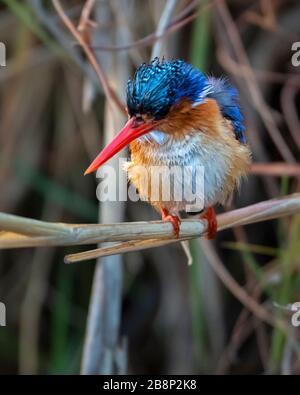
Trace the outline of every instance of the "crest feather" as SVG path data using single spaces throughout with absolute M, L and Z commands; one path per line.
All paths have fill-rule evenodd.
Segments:
M 161 118 L 165 116 L 173 105 L 182 99 L 189 99 L 193 103 L 200 103 L 208 93 L 209 89 L 209 85 L 205 76 L 199 70 L 194 68 L 189 64 L 181 60 L 166 61 L 165 59 L 160 60 L 156 58 L 149 64 L 143 63 L 137 70 L 133 79 L 128 81 L 127 90 L 127 103 L 128 111 L 131 116 L 138 113 L 144 114 L 148 114 L 157 118 Z

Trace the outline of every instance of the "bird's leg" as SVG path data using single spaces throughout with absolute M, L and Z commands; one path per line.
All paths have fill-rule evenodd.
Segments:
M 171 215 L 167 209 L 163 208 L 161 210 L 162 220 L 171 222 L 172 226 L 173 226 L 174 232 L 176 238 L 179 238 L 180 224 L 181 222 L 179 217 L 174 215 Z
M 217 230 L 217 222 L 216 215 L 215 211 L 213 207 L 210 207 L 206 209 L 206 211 L 202 214 L 201 214 L 200 218 L 203 219 L 207 220 L 208 223 L 207 238 L 208 239 L 210 240 L 215 238 Z

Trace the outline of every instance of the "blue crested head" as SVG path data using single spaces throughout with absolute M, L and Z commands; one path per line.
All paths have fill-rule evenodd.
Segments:
M 133 79 L 128 81 L 127 90 L 127 106 L 129 115 L 132 116 L 138 114 L 148 114 L 156 119 L 160 119 L 167 115 L 171 107 L 183 99 L 187 99 L 194 103 L 201 103 L 209 91 L 209 85 L 206 77 L 199 70 L 194 68 L 189 64 L 181 60 L 165 61 L 167 60 L 155 58 L 150 64 L 142 64 L 137 70 Z
M 128 81 L 127 90 L 127 106 L 130 117 L 141 115 L 146 115 L 157 120 L 161 119 L 167 116 L 171 108 L 182 100 L 186 99 L 190 100 L 192 107 L 202 103 L 207 99 L 212 99 L 216 101 L 224 118 L 230 120 L 236 137 L 242 144 L 246 142 L 244 119 L 239 103 L 238 93 L 235 87 L 230 84 L 227 79 L 205 76 L 202 72 L 191 65 L 181 60 L 177 60 L 167 61 L 156 58 L 148 64 L 142 64 L 137 70 L 133 79 Z

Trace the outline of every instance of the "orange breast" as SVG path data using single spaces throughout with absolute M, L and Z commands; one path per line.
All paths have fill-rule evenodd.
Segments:
M 195 168 L 199 166 L 203 166 L 204 176 L 203 180 L 204 194 L 204 206 L 208 207 L 218 203 L 225 203 L 239 184 L 241 177 L 246 174 L 250 163 L 250 149 L 236 140 L 229 121 L 223 119 L 215 100 L 206 100 L 208 101 L 192 109 L 189 103 L 184 103 L 178 108 L 173 109 L 166 120 L 159 126 L 160 132 L 166 133 L 166 139 L 162 144 L 154 140 L 156 136 L 145 139 L 140 139 L 131 143 L 131 161 L 126 164 L 129 180 L 135 185 L 143 199 L 148 201 L 157 209 L 166 208 L 170 211 L 175 213 L 180 210 L 185 210 L 187 201 L 176 201 L 173 195 L 180 196 L 176 188 L 187 189 L 191 185 L 186 185 L 188 181 L 183 178 L 181 187 L 172 181 L 168 184 L 175 189 L 169 193 L 170 200 L 163 199 L 163 180 L 152 181 L 160 168 L 164 166 L 170 169 L 175 166 L 182 168 L 182 175 L 187 167 Z M 154 188 L 162 193 L 152 193 Z

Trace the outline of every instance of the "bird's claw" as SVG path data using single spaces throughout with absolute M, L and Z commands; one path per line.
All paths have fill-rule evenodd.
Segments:
M 171 222 L 172 226 L 173 226 L 174 234 L 176 238 L 179 238 L 180 227 L 181 221 L 179 217 L 174 215 L 171 215 L 166 209 L 162 209 L 162 220 L 165 221 Z
M 214 239 L 216 235 L 217 231 L 217 222 L 216 215 L 215 211 L 213 207 L 209 207 L 201 216 L 200 218 L 203 219 L 207 220 L 208 223 L 207 236 L 206 236 L 208 240 Z

